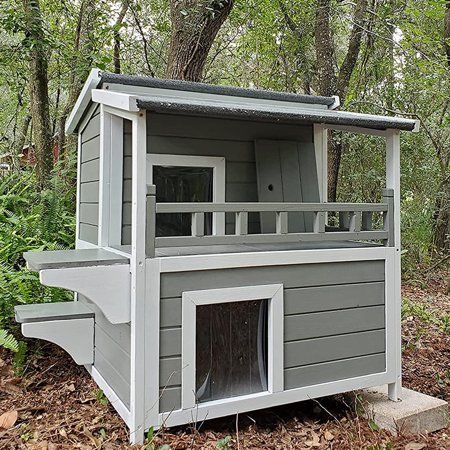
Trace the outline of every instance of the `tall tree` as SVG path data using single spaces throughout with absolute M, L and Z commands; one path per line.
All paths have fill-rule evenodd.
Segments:
M 24 15 L 26 28 L 25 33 L 24 45 L 28 52 L 28 57 L 30 77 L 29 80 L 31 113 L 33 128 L 33 139 L 36 157 L 36 175 L 39 188 L 45 188 L 48 182 L 50 173 L 53 166 L 53 160 L 51 126 L 49 105 L 48 82 L 48 62 L 47 58 L 48 52 L 47 38 L 45 32 L 43 19 L 41 13 L 40 5 L 38 0 L 23 0 Z
M 93 0 L 82 0 L 80 4 L 73 46 L 73 52 L 70 76 L 69 77 L 68 89 L 66 102 L 58 119 L 57 133 L 58 141 L 58 147 L 63 155 L 66 149 L 66 143 L 65 126 L 67 118 L 73 108 L 91 68 L 93 63 L 93 56 L 98 43 L 95 38 L 96 26 L 98 25 L 97 20 L 99 14 L 97 1 Z
M 351 29 L 345 56 L 339 67 L 336 63 L 336 44 L 334 40 L 331 20 L 332 14 L 332 7 L 336 3 L 332 0 L 317 0 L 315 26 L 315 40 L 317 73 L 316 90 L 318 94 L 326 96 L 337 95 L 341 98 L 341 104 L 345 104 L 351 78 L 359 56 L 366 18 L 367 6 L 367 0 L 357 0 L 353 12 Z M 330 201 L 336 201 L 337 195 L 337 188 L 342 152 L 342 141 L 337 133 L 332 133 L 329 144 L 328 167 L 328 196 Z
M 122 26 L 124 20 L 129 8 L 129 0 L 123 0 L 122 5 L 115 23 L 114 28 L 114 44 L 113 55 L 114 69 L 114 73 L 121 74 L 121 59 L 120 50 L 121 44 L 120 29 Z
M 166 75 L 169 78 L 193 81 L 200 81 L 203 75 L 203 71 L 209 51 L 220 28 L 231 12 L 233 5 L 233 0 L 170 0 L 170 7 L 172 27 Z

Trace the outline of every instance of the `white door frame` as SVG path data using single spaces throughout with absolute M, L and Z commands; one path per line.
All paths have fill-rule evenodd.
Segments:
M 243 301 L 247 301 L 268 299 L 268 338 L 267 372 L 268 384 L 267 392 L 274 393 L 283 391 L 284 385 L 284 368 L 283 347 L 284 343 L 283 332 L 284 313 L 283 302 L 283 284 L 273 284 L 269 285 L 261 285 L 191 291 L 182 292 L 182 406 L 183 410 L 195 407 L 196 403 L 195 393 L 196 389 L 196 307 L 200 305 L 207 305 Z M 232 399 L 239 401 L 239 396 Z M 209 402 L 201 404 L 207 406 Z

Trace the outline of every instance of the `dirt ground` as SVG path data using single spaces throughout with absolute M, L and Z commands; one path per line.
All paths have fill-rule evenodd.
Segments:
M 156 432 L 151 441 L 144 446 L 129 447 L 126 427 L 83 368 L 78 367 L 62 350 L 50 344 L 41 344 L 39 348 L 34 348 L 26 363 L 24 376 L 14 377 L 9 353 L 0 354 L 0 414 L 7 412 L 12 419 L 17 411 L 17 420 L 9 429 L 0 429 L 0 450 L 15 449 L 43 450 L 76 449 L 90 450 L 97 449 L 111 450 L 124 449 L 168 450 L 183 449 L 355 449 L 380 450 L 401 449 L 410 450 L 433 449 L 450 449 L 450 428 L 427 435 L 404 435 L 396 436 L 378 429 L 376 424 L 357 417 L 352 406 L 352 395 L 338 396 L 255 412 L 194 425 Z M 403 314 L 403 372 L 404 386 L 450 401 L 450 304 L 445 277 L 441 274 L 427 280 L 406 285 L 403 290 L 404 303 Z

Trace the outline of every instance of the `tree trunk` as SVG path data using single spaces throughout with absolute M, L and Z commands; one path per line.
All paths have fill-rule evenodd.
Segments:
M 27 114 L 24 119 L 22 125 L 18 138 L 12 153 L 12 162 L 14 170 L 19 170 L 20 166 L 20 159 L 19 155 L 22 153 L 24 145 L 25 145 L 31 120 L 31 115 Z
M 316 9 L 315 32 L 316 66 L 317 70 L 316 89 L 318 94 L 326 96 L 339 95 L 342 105 L 345 101 L 350 82 L 360 51 L 363 33 L 363 25 L 367 8 L 367 0 L 358 0 L 355 6 L 353 16 L 353 24 L 350 34 L 346 55 L 338 71 L 338 76 L 336 72 L 337 69 L 335 65 L 336 54 L 330 18 L 331 14 L 332 0 L 318 0 Z M 341 133 L 332 131 L 329 135 L 328 150 L 328 199 L 331 203 L 337 200 L 337 190 L 341 160 L 343 148 Z
M 172 29 L 166 74 L 167 78 L 195 81 L 200 81 L 203 75 L 203 71 L 209 51 L 220 28 L 228 16 L 233 6 L 233 0 L 170 0 Z
M 57 142 L 61 157 L 65 156 L 67 148 L 65 129 L 66 120 L 71 111 L 74 106 L 92 66 L 93 62 L 92 56 L 95 49 L 96 43 L 93 33 L 98 16 L 97 3 L 95 0 L 83 0 L 80 5 L 79 15 L 78 20 L 74 45 L 73 69 L 70 78 L 68 97 L 62 112 L 58 119 L 57 132 Z
M 450 184 L 448 181 L 444 180 L 441 187 L 441 191 L 436 200 L 436 205 L 434 219 L 434 245 L 438 252 L 446 254 L 450 251 L 450 239 L 449 235 L 450 231 Z
M 40 7 L 38 0 L 23 0 L 23 4 L 26 24 L 26 30 L 24 44 L 28 51 L 28 58 L 30 74 L 29 82 L 31 106 L 31 113 L 33 124 L 34 149 L 36 158 L 36 173 L 38 188 L 43 189 L 48 183 L 53 164 L 51 125 L 49 109 L 47 47 Z
M 114 73 L 119 74 L 121 73 L 121 65 L 120 48 L 121 42 L 120 33 L 120 29 L 122 25 L 124 19 L 129 7 L 129 3 L 128 0 L 123 0 L 121 9 L 115 24 L 114 33 L 114 47 L 113 51 L 114 69 Z
M 318 0 L 317 3 L 315 25 L 315 41 L 317 77 L 316 82 L 316 90 L 319 95 L 328 96 L 336 95 L 336 90 L 337 80 L 335 68 L 335 50 L 330 22 L 331 6 L 331 0 Z

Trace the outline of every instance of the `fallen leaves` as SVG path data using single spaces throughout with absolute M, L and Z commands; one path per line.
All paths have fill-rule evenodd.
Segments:
M 7 430 L 14 426 L 18 418 L 18 414 L 17 410 L 12 410 L 4 413 L 0 415 L 0 429 L 4 429 Z

